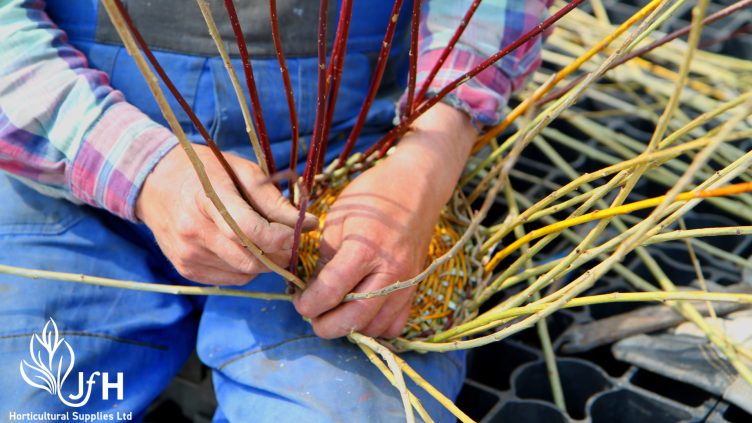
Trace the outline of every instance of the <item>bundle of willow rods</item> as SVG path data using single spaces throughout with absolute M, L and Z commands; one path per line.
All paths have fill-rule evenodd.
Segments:
M 408 421 L 414 421 L 413 407 L 426 422 L 431 419 L 404 383 L 403 372 L 465 422 L 473 421 L 399 358 L 399 350 L 442 351 L 480 347 L 537 325 L 557 406 L 566 407 L 544 318 L 562 308 L 625 301 L 661 301 L 698 325 L 746 381 L 752 385 L 752 372 L 738 357 L 752 358 L 752 353 L 704 320 L 691 301 L 752 303 L 752 295 L 679 291 L 643 246 L 684 238 L 693 258 L 693 247 L 736 264 L 751 267 L 744 258 L 710 247 L 696 237 L 752 234 L 752 226 L 671 231 L 671 226 L 702 201 L 744 220 L 752 221 L 752 153 L 738 148 L 735 143 L 752 135 L 747 119 L 752 109 L 751 62 L 697 50 L 704 24 L 748 6 L 752 0 L 743 0 L 712 16 L 706 16 L 708 0 L 698 0 L 685 43 L 676 35 L 659 34 L 654 30 L 688 0 L 654 0 L 620 26 L 611 25 L 599 0 L 592 0 L 596 17 L 575 9 L 583 0 L 555 3 L 550 19 L 429 99 L 415 84 L 415 53 L 411 58 L 410 93 L 417 93 L 401 123 L 361 155 L 350 155 L 383 74 L 397 20 L 390 19 L 374 78 L 347 147 L 338 160 L 324 169 L 323 158 L 345 54 L 353 0 L 344 0 L 330 65 L 326 67 L 326 0 L 321 1 L 319 19 L 319 94 L 316 124 L 304 176 L 290 179 L 300 214 L 290 272 L 271 263 L 241 230 L 216 194 L 200 162 L 167 103 L 148 60 L 224 165 L 222 154 L 154 58 L 119 0 L 102 0 L 130 54 L 134 57 L 161 109 L 190 158 L 208 196 L 247 249 L 299 290 L 315 271 L 321 233 L 301 234 L 302 217 L 307 209 L 323 217 L 342 188 L 359 173 L 378 163 L 413 121 L 452 90 L 557 23 L 543 50 L 544 66 L 519 95 L 502 124 L 484 131 L 455 193 L 438 222 L 424 272 L 409 281 L 399 281 L 379 291 L 346 295 L 344 301 L 358 301 L 419 284 L 408 325 L 400 339 L 378 341 L 354 332 L 349 336 L 400 392 Z M 252 114 L 216 29 L 207 2 L 197 0 L 230 74 L 244 110 L 251 144 L 264 171 L 272 178 L 275 173 L 249 59 L 232 0 L 224 0 L 241 51 Z M 233 295 L 289 301 L 290 295 L 208 288 L 168 286 L 0 266 L 0 272 L 31 277 L 188 295 Z M 561 186 L 514 167 L 530 142 L 572 181 Z M 639 118 L 655 126 L 648 144 L 607 128 L 600 119 L 626 115 Z M 586 297 L 580 296 L 608 271 L 616 272 L 634 285 L 637 292 Z M 596 171 L 580 175 L 560 155 L 564 150 L 573 150 L 604 166 Z M 542 264 L 534 259 L 545 246 L 561 236 L 570 244 L 564 257 Z M 626 201 L 641 177 L 667 194 L 642 201 Z M 537 203 L 514 190 L 521 180 L 545 185 L 552 191 Z M 637 255 L 650 270 L 654 285 L 619 263 L 631 252 Z M 287 87 L 289 80 L 276 23 L 276 5 L 270 1 L 270 17 L 281 71 Z M 602 144 L 598 149 L 549 125 L 556 120 L 572 126 Z M 493 223 L 485 219 L 497 196 L 502 197 L 508 213 Z M 587 112 L 569 108 L 578 100 L 587 98 L 602 106 L 602 110 Z M 494 294 L 517 285 L 524 287 L 499 304 L 486 304 Z M 542 295 L 544 289 L 571 274 L 576 275 L 571 282 Z M 465 29 L 461 25 L 441 57 L 446 57 Z M 292 127 L 296 128 L 294 99 L 288 94 Z M 229 166 L 225 167 L 243 197 L 248 198 Z M 635 210 L 651 210 L 644 219 L 627 215 Z M 470 7 L 464 23 L 470 21 L 481 0 Z M 418 24 L 413 25 L 412 50 L 417 44 Z M 700 264 L 694 259 L 699 281 L 704 282 Z M 399 12 L 403 1 L 396 0 L 393 16 Z

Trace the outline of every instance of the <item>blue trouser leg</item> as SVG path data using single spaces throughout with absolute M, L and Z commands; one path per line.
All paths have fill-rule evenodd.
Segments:
M 197 320 L 192 314 L 194 302 L 184 297 L 56 281 L 30 279 L 0 274 L 0 421 L 10 421 L 10 413 L 67 413 L 72 420 L 74 413 L 133 413 L 135 420 L 140 420 L 149 404 L 164 389 L 195 347 Z M 0 263 L 27 268 L 86 274 L 118 279 L 170 283 L 174 278 L 152 246 L 126 223 L 105 213 L 42 195 L 0 173 Z M 56 324 L 62 342 L 51 360 L 37 337 L 33 342 L 34 353 L 57 380 L 57 367 L 61 367 L 61 380 L 70 364 L 69 344 L 75 355 L 74 365 L 59 394 L 72 405 L 82 402 L 86 396 L 73 400 L 69 396 L 78 394 L 80 371 L 87 381 L 96 371 L 90 397 L 82 407 L 67 407 L 57 395 L 27 383 L 19 372 L 23 361 L 38 368 L 29 351 L 33 333 L 41 333 L 51 317 Z M 117 383 L 117 373 L 123 373 L 123 400 L 118 400 L 116 389 L 108 389 L 108 400 L 103 400 L 102 375 L 108 373 L 110 383 Z M 41 386 L 48 386 L 41 372 L 24 365 L 27 378 Z M 54 331 L 51 323 L 47 328 L 54 340 Z
M 231 297 L 210 297 L 206 303 L 199 328 L 198 347 L 199 358 L 214 369 L 215 389 L 220 406 L 214 422 L 270 421 L 275 422 L 380 422 L 405 421 L 404 410 L 398 392 L 357 346 L 344 339 L 324 340 L 316 337 L 310 325 L 301 318 L 290 303 Z M 453 352 L 444 354 L 401 354 L 403 358 L 431 384 L 453 400 L 460 391 L 464 375 L 464 352 Z M 455 418 L 424 391 L 408 380 L 408 387 L 422 402 L 427 411 L 436 422 L 454 422 Z M 267 274 L 256 278 L 245 289 L 275 292 L 283 292 L 284 284 L 280 276 Z

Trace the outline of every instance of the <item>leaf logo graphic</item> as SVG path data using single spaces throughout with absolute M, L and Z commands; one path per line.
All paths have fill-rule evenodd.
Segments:
M 73 368 L 75 361 L 75 354 L 70 345 L 63 339 L 59 337 L 58 329 L 54 321 L 51 317 L 44 327 L 41 336 L 35 333 L 30 342 L 30 354 L 33 365 L 24 360 L 20 364 L 20 371 L 23 378 L 29 385 L 46 391 L 52 395 L 56 395 L 65 404 L 72 407 L 80 407 L 87 403 L 90 396 L 94 377 L 100 373 L 94 371 L 88 382 L 88 391 L 84 400 L 77 404 L 70 403 L 64 399 L 61 392 L 63 384 Z M 64 343 L 70 354 L 70 364 L 61 378 L 64 357 L 62 352 L 55 370 L 55 356 L 59 348 Z M 68 395 L 72 399 L 79 399 L 83 394 L 83 373 L 79 374 L 79 395 Z M 25 366 L 34 371 L 29 373 L 34 376 L 30 379 L 24 370 Z M 46 363 L 42 356 L 42 348 L 47 352 Z M 41 345 L 41 349 L 35 351 L 35 340 Z M 47 331 L 50 323 L 54 329 L 54 339 L 52 331 Z M 36 383 L 40 381 L 45 384 Z

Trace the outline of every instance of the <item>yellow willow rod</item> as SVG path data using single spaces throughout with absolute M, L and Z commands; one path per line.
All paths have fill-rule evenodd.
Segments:
M 575 298 L 566 303 L 562 308 L 571 308 L 589 305 L 623 302 L 643 302 L 656 301 L 660 302 L 677 301 L 705 301 L 739 303 L 752 303 L 752 295 L 746 294 L 708 293 L 703 291 L 687 292 L 665 292 L 659 291 L 655 292 L 620 293 L 620 292 L 584 297 Z M 546 309 L 550 304 L 532 304 L 478 317 L 471 321 L 436 335 L 423 342 L 430 343 L 439 343 L 459 335 L 466 336 L 467 332 L 476 328 L 505 319 L 534 314 Z
M 694 149 L 703 147 L 710 143 L 712 138 L 703 137 L 694 141 L 688 142 L 665 150 L 661 150 L 650 154 L 643 154 L 632 159 L 621 162 L 592 173 L 587 173 L 550 194 L 538 203 L 523 213 L 514 221 L 493 226 L 488 230 L 496 233 L 483 243 L 480 253 L 484 254 L 509 233 L 512 227 L 520 222 L 532 221 L 534 216 L 546 207 L 550 203 L 585 184 L 640 164 L 655 161 L 660 161 L 648 169 L 657 167 L 669 160 Z M 561 207 L 565 202 L 552 207 Z M 592 191 L 587 197 L 583 197 L 582 201 L 590 196 Z
M 552 233 L 557 232 L 569 227 L 595 220 L 627 213 L 659 205 L 667 196 L 658 197 L 624 205 L 594 212 L 584 215 L 569 219 L 532 231 L 508 246 L 494 255 L 493 259 L 486 265 L 485 270 L 486 274 L 490 274 L 497 265 L 502 260 L 518 249 L 524 244 L 530 241 Z M 691 192 L 682 193 L 676 196 L 675 202 L 692 200 L 698 198 L 720 197 L 752 191 L 752 182 L 747 182 L 705 191 Z
M 506 116 L 505 120 L 493 128 L 489 129 L 487 133 L 482 136 L 474 146 L 473 153 L 477 152 L 481 148 L 498 135 L 512 123 L 515 119 L 523 114 L 529 106 L 538 100 L 559 82 L 569 75 L 594 56 L 608 47 L 610 43 L 620 36 L 628 29 L 644 18 L 662 3 L 662 0 L 653 0 L 641 10 L 622 24 L 614 31 L 584 54 L 569 65 L 557 73 L 553 79 L 549 79 L 547 83 L 537 89 L 533 95 L 526 99 Z

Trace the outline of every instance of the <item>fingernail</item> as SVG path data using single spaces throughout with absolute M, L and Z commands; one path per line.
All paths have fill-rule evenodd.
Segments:
M 294 236 L 292 236 L 288 238 L 283 245 L 282 249 L 283 251 L 290 250 L 292 249 L 294 241 Z
M 305 213 L 306 218 L 313 219 L 317 219 L 318 221 L 318 217 L 308 212 Z

